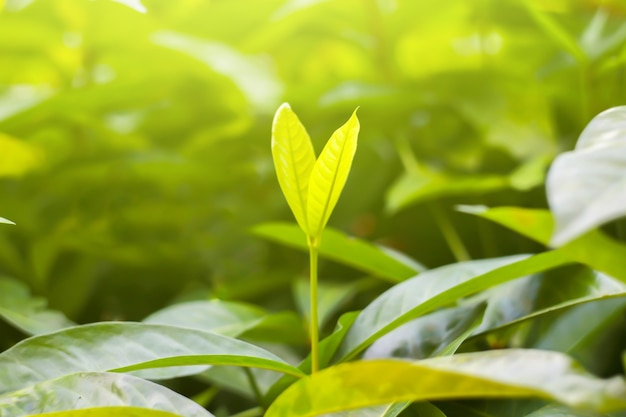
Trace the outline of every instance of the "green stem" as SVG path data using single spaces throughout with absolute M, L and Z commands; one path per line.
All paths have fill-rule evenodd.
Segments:
M 415 174 L 419 172 L 419 163 L 412 149 L 409 141 L 407 137 L 403 135 L 397 135 L 395 142 L 397 152 L 404 168 L 408 173 Z
M 243 369 L 245 373 L 251 388 L 255 396 L 258 403 L 261 403 L 263 399 L 263 396 L 260 390 L 256 380 L 250 368 L 244 367 Z
M 581 108 L 582 120 L 586 123 L 591 117 L 591 101 L 590 97 L 589 74 L 589 66 L 585 63 L 579 63 L 579 86 L 580 92 Z
M 443 209 L 439 206 L 433 203 L 430 207 L 437 223 L 449 247 L 457 262 L 466 261 L 471 259 L 468 252 L 458 234 L 454 228 L 448 217 L 444 214 Z
M 256 407 L 249 409 L 236 414 L 230 417 L 260 417 L 262 416 L 264 412 L 263 408 L 259 407 Z
M 311 352 L 311 372 L 316 373 L 319 368 L 319 353 L 318 314 L 318 287 L 317 283 L 318 279 L 318 251 L 319 239 L 309 238 L 308 242 L 310 257 L 310 330 Z

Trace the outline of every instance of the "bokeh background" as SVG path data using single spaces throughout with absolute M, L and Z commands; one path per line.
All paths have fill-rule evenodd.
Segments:
M 203 298 L 250 301 L 273 309 L 292 308 L 292 282 L 307 271 L 306 254 L 253 235 L 251 228 L 263 222 L 293 220 L 276 181 L 270 154 L 270 129 L 274 110 L 287 100 L 308 129 L 318 153 L 331 133 L 360 105 L 361 135 L 353 170 L 329 225 L 348 234 L 399 250 L 429 268 L 467 258 L 482 258 L 536 250 L 534 244 L 496 225 L 454 210 L 457 204 L 510 205 L 545 208 L 544 174 L 555 154 L 572 148 L 583 127 L 597 112 L 626 102 L 626 3 L 622 0 L 167 0 L 0 0 L 0 215 L 18 223 L 0 228 L 0 274 L 22 280 L 32 291 L 77 322 L 117 319 L 136 320 L 175 300 Z M 327 260 L 320 266 L 323 280 L 357 280 L 361 273 Z

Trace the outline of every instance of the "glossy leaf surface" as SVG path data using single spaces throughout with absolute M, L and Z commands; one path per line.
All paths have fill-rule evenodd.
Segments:
M 473 305 L 462 306 L 455 308 L 444 309 L 418 318 L 402 325 L 376 340 L 365 352 L 363 356 L 364 359 L 403 358 L 414 359 L 423 359 L 439 355 L 453 354 L 458 346 L 478 327 L 485 307 L 481 302 Z
M 402 402 L 399 403 L 362 408 L 354 410 L 336 412 L 325 414 L 325 417 L 396 417 L 410 405 L 410 402 Z
M 29 416 L 31 417 L 181 417 L 180 415 L 169 412 L 145 408 L 133 407 L 98 407 L 75 410 L 53 412 L 42 414 L 35 414 Z
M 154 313 L 144 319 L 143 323 L 162 324 L 211 332 L 232 337 L 245 337 L 256 340 L 297 344 L 305 344 L 307 335 L 299 317 L 295 312 L 286 312 L 272 313 L 254 305 L 238 302 L 233 302 L 218 300 L 194 301 L 176 304 L 165 308 Z
M 284 103 L 280 106 L 275 115 L 272 127 L 272 137 L 271 146 L 274 164 L 279 184 L 284 195 L 299 225 L 307 235 L 311 235 L 308 218 L 307 208 L 311 174 L 316 161 L 314 150 L 309 136 L 301 122 L 288 104 Z
M 581 134 L 575 150 L 561 154 L 556 158 L 549 172 L 546 185 L 549 204 L 555 219 L 555 229 L 551 241 L 553 246 L 561 246 L 584 233 L 609 221 L 626 215 L 626 105 L 608 110 L 595 117 Z
M 413 401 L 443 399 L 489 397 L 534 397 L 557 401 L 574 407 L 606 412 L 626 408 L 626 385 L 621 377 L 601 380 L 585 372 L 567 356 L 556 352 L 510 349 L 457 355 L 412 362 L 385 360 L 359 361 L 340 365 L 325 370 L 297 382 L 280 396 L 268 410 L 266 417 L 309 417 L 331 412 L 397 401 Z
M 85 408 L 119 406 L 130 406 L 154 409 L 187 417 L 212 417 L 210 413 L 192 401 L 160 385 L 129 375 L 109 373 L 87 372 L 80 372 L 67 375 L 33 385 L 27 388 L 0 396 L 0 417 L 19 417 L 37 413 L 44 413 Z
M 310 177 L 307 201 L 307 211 L 308 233 L 309 237 L 319 239 L 339 198 L 348 177 L 357 146 L 357 142 L 360 125 L 355 111 L 347 122 L 333 133 L 314 165 Z
M 66 316 L 59 312 L 47 309 L 45 300 L 31 295 L 29 289 L 21 282 L 8 278 L 4 278 L 0 277 L 0 317 L 12 325 L 29 335 L 45 333 L 54 331 L 75 325 Z
M 363 310 L 350 330 L 341 348 L 339 358 L 344 360 L 352 357 L 381 336 L 412 319 L 455 301 L 460 298 L 508 281 L 567 263 L 568 259 L 557 251 L 532 256 L 522 255 L 493 259 L 470 261 L 445 266 L 425 272 L 412 279 L 396 285 L 381 295 Z
M 197 330 L 161 325 L 134 323 L 99 323 L 69 328 L 55 333 L 33 337 L 25 340 L 0 354 L 0 369 L 4 370 L 0 377 L 0 392 L 19 389 L 40 381 L 79 371 L 124 371 L 177 366 L 209 365 L 214 364 L 258 367 L 298 375 L 302 373 L 274 355 L 254 345 L 227 337 Z M 189 375 L 205 370 L 205 366 L 182 368 L 174 375 Z M 175 376 L 167 372 L 166 377 Z M 121 350 L 125 355 L 118 355 Z

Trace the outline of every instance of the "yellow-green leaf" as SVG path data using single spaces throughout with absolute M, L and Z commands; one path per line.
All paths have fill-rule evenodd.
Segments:
M 38 149 L 27 143 L 2 133 L 0 133 L 0 177 L 18 177 L 24 174 L 38 166 L 41 160 L 41 155 Z
M 275 169 L 280 187 L 298 223 L 305 233 L 309 234 L 307 218 L 307 199 L 309 188 L 309 181 L 315 162 L 315 153 L 310 139 L 304 127 L 287 102 L 280 106 L 275 115 L 272 128 L 272 139 L 271 146 Z
M 15 225 L 15 223 L 5 218 L 1 217 L 0 218 L 0 223 Z
M 72 410 L 62 411 L 40 414 L 31 415 L 31 417 L 179 417 L 179 415 L 164 411 L 135 407 L 111 406 L 113 407 L 101 407 Z
M 309 237 L 314 238 L 319 238 L 338 200 L 347 179 L 357 147 L 357 140 L 360 126 L 355 110 L 349 120 L 341 127 L 334 132 L 316 162 L 311 173 L 307 202 L 307 210 Z
M 490 397 L 505 398 L 539 398 L 559 402 L 574 408 L 590 410 L 602 413 L 624 409 L 626 405 L 626 386 L 622 377 L 618 376 L 608 379 L 600 379 L 586 372 L 569 357 L 561 353 L 538 350 L 508 349 L 455 355 L 414 362 L 387 360 L 357 361 L 331 367 L 296 382 L 281 394 L 268 409 L 265 417 L 310 417 L 393 402 L 480 398 Z

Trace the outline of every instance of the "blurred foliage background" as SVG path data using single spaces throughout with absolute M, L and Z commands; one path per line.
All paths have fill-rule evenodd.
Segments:
M 578 134 L 595 113 L 626 101 L 626 3 L 622 0 L 442 0 L 437 2 L 406 0 L 124 0 L 0 0 L 0 214 L 18 224 L 0 228 L 0 274 L 20 279 L 76 322 L 141 318 L 176 299 L 204 297 L 251 301 L 277 309 L 291 306 L 291 282 L 306 271 L 306 255 L 253 236 L 249 228 L 264 221 L 293 221 L 275 179 L 270 152 L 270 127 L 274 111 L 282 101 L 289 101 L 308 129 L 319 152 L 332 131 L 358 106 L 362 129 L 354 168 L 330 225 L 349 234 L 398 249 L 430 268 L 468 257 L 482 258 L 536 250 L 535 244 L 496 225 L 453 210 L 456 204 L 512 205 L 545 208 L 544 173 L 556 153 L 572 148 Z M 323 280 L 360 278 L 355 270 L 327 261 L 321 266 Z

